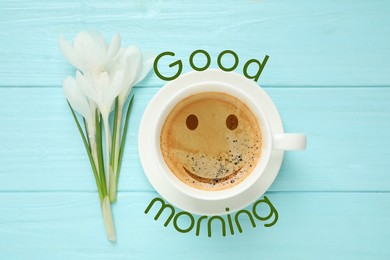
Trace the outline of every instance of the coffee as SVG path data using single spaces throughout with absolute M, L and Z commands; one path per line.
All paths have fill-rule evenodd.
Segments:
M 240 100 L 230 95 L 219 92 L 205 92 L 193 95 L 182 100 L 174 107 L 165 120 L 160 137 L 160 146 L 163 157 L 167 165 L 176 177 L 186 184 L 194 188 L 205 190 L 222 190 L 235 186 L 244 180 L 254 169 L 260 157 L 262 142 L 262 136 L 258 121 L 250 109 Z

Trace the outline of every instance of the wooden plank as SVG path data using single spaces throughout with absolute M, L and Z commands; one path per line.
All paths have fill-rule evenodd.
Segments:
M 295 1 L 247 1 L 243 3 L 230 0 L 212 1 L 187 1 L 183 3 L 175 1 L 127 1 L 115 0 L 105 3 L 95 0 L 82 2 L 75 0 L 61 2 L 46 0 L 29 1 L 25 0 L 20 1 L 2 0 L 0 7 L 0 73 L 0 86 L 48 86 L 59 85 L 65 77 L 73 72 L 60 53 L 57 42 L 58 36 L 62 33 L 69 41 L 80 31 L 93 28 L 102 31 L 108 39 L 117 31 L 122 33 L 124 45 L 137 44 L 143 49 L 160 53 L 167 50 L 175 52 L 178 59 L 184 60 L 184 72 L 189 71 L 188 59 L 192 51 L 201 48 L 206 49 L 213 59 L 212 67 L 216 66 L 215 60 L 220 52 L 225 49 L 231 49 L 237 52 L 241 60 L 238 72 L 248 59 L 254 58 L 262 60 L 267 53 L 270 57 L 259 83 L 265 86 L 390 86 L 390 63 L 386 60 L 390 55 L 390 2 L 383 0 L 379 1 L 359 0 L 332 1 L 324 0 L 312 2 L 303 0 Z M 161 65 L 162 73 L 173 75 L 175 71 L 166 66 L 177 59 L 167 59 Z M 161 86 L 164 82 L 154 76 L 142 83 L 146 86 Z
M 390 131 L 390 88 L 274 88 L 267 90 L 281 112 L 286 131 L 291 132 L 305 132 L 308 136 L 308 148 L 306 152 L 295 152 L 287 153 L 280 173 L 271 189 L 273 191 L 390 191 L 390 177 L 389 173 L 390 163 Z M 0 171 L 0 191 L 95 191 L 96 189 L 82 143 L 60 88 L 1 88 L 0 93 L 0 162 L 1 166 Z M 137 136 L 139 124 L 144 108 L 159 88 L 135 88 L 134 92 L 136 96 L 131 119 L 119 188 L 123 191 L 149 191 L 153 190 L 143 173 L 140 164 L 137 149 Z
M 203 225 L 197 238 L 194 230 L 184 234 L 177 232 L 171 223 L 166 227 L 162 226 L 168 216 L 163 214 L 158 221 L 153 220 L 158 209 L 153 209 L 145 216 L 144 211 L 156 194 L 142 192 L 120 193 L 117 204 L 113 207 L 118 240 L 116 244 L 112 244 L 106 240 L 100 211 L 96 194 L 71 192 L 59 193 L 34 193 L 16 192 L 7 193 L 1 192 L 0 197 L 0 259 L 122 259 L 126 258 L 139 259 L 159 259 L 163 258 L 176 259 L 215 259 L 223 256 L 224 260 L 242 258 L 259 259 L 387 259 L 390 253 L 388 242 L 390 238 L 390 211 L 388 205 L 390 193 L 267 193 L 268 197 L 279 213 L 278 223 L 266 229 L 261 221 L 256 221 L 256 228 L 252 227 L 245 217 L 239 217 L 244 232 L 232 235 L 228 232 L 226 238 L 220 235 L 220 227 L 213 225 L 211 238 L 206 236 Z M 182 226 L 190 224 L 182 218 Z

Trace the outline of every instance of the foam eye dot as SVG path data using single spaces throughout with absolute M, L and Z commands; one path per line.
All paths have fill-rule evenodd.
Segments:
M 186 122 L 187 128 L 190 130 L 195 130 L 197 128 L 198 124 L 198 119 L 196 115 L 192 114 L 191 114 L 187 117 Z
M 238 119 L 235 115 L 231 114 L 226 118 L 226 125 L 228 129 L 233 130 L 237 128 L 238 124 Z

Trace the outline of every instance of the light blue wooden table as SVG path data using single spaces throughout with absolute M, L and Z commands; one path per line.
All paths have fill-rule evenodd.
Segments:
M 18 1 L 2 0 L 0 7 L 0 259 L 217 259 L 390 259 L 390 3 L 386 1 L 302 1 L 188 1 L 181 3 L 174 1 Z M 193 233 L 183 234 L 143 213 L 150 200 L 157 195 L 142 172 L 137 151 L 137 130 L 145 107 L 157 90 L 165 83 L 152 74 L 133 91 L 136 96 L 121 175 L 118 202 L 113 208 L 119 242 L 113 244 L 106 241 L 95 185 L 82 144 L 64 99 L 61 85 L 63 79 L 74 71 L 59 52 L 57 38 L 61 33 L 70 41 L 80 30 L 99 29 L 108 40 L 115 32 L 121 32 L 124 45 L 134 44 L 157 53 L 171 49 L 184 63 L 184 73 L 190 70 L 187 60 L 193 50 L 203 48 L 211 54 L 214 68 L 217 55 L 224 49 L 236 50 L 242 62 L 236 71 L 241 73 L 243 62 L 251 58 L 262 59 L 267 53 L 270 57 L 259 82 L 273 99 L 280 111 L 287 132 L 307 132 L 309 142 L 307 152 L 286 154 L 280 173 L 267 194 L 279 213 L 279 222 L 268 229 L 260 225 L 252 229 L 247 221 L 245 232 L 231 236 L 196 237 Z M 161 71 L 168 73 L 169 69 L 166 65 Z

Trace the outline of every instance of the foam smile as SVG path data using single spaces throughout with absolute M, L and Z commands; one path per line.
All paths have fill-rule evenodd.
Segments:
M 189 176 L 199 182 L 211 184 L 213 184 L 226 181 L 235 177 L 239 172 L 242 168 L 241 166 L 238 170 L 227 176 L 220 178 L 209 178 L 201 177 L 193 173 L 187 169 L 183 166 L 183 168 Z

